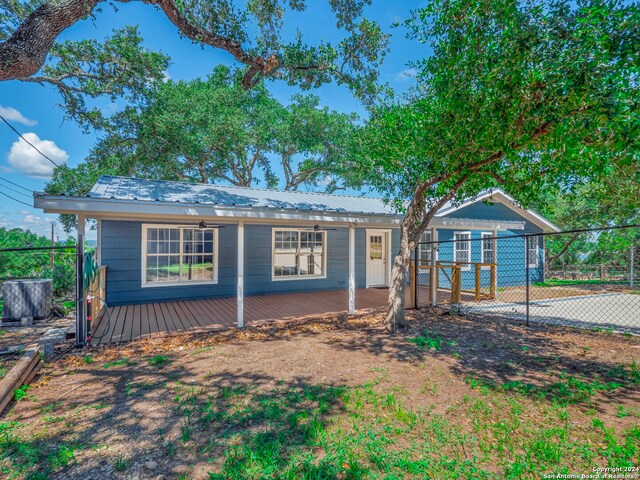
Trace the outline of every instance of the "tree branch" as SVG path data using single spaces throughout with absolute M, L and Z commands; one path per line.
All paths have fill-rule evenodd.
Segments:
M 0 44 L 0 80 L 24 79 L 33 75 L 41 68 L 51 47 L 60 33 L 81 19 L 89 15 L 101 0 L 59 0 L 41 5 L 25 19 L 8 39 Z M 240 43 L 232 39 L 210 32 L 191 23 L 173 0 L 140 0 L 144 3 L 158 6 L 172 23 L 188 38 L 198 43 L 202 43 L 228 52 L 238 61 L 249 66 L 242 83 L 245 88 L 251 88 L 255 83 L 255 77 L 260 73 L 267 74 L 281 66 L 276 56 L 272 54 L 265 58 L 254 56 L 245 51 Z M 119 0 L 125 2 L 129 0 Z
M 53 3 L 46 3 L 40 6 L 25 19 L 8 39 L 0 44 L 0 81 L 25 78 L 33 75 L 42 67 L 48 53 L 59 34 L 81 19 L 90 14 L 95 7 L 101 0 L 59 0 Z

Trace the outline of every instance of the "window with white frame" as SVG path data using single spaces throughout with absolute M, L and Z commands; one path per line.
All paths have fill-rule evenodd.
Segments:
M 326 231 L 310 231 L 294 229 L 273 229 L 273 252 L 272 271 L 274 279 L 289 279 L 321 277 L 325 277 L 325 257 Z
M 538 236 L 527 236 L 528 247 L 527 252 L 528 252 L 528 256 L 527 263 L 528 261 L 528 266 L 534 268 L 538 266 L 539 250 L 539 243 Z
M 485 264 L 491 264 L 495 263 L 495 240 L 493 237 L 493 233 L 485 232 L 481 232 L 481 239 L 482 237 L 481 243 L 482 249 L 481 262 Z
M 431 265 L 433 257 L 432 258 L 433 247 L 434 245 L 430 243 L 419 243 L 418 248 L 418 260 L 420 265 Z M 431 242 L 432 238 L 431 231 L 424 231 L 421 237 L 420 242 Z
M 217 239 L 218 233 L 217 229 L 184 228 L 179 226 L 159 225 L 143 225 L 143 285 L 148 286 L 171 285 L 197 283 L 217 283 Z
M 459 262 L 470 263 L 471 259 L 471 251 L 470 232 L 454 232 L 454 261 Z M 470 265 L 463 265 L 462 268 L 466 270 L 470 268 Z

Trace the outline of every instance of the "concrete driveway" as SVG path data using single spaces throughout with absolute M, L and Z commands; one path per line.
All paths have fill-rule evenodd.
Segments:
M 611 328 L 618 331 L 640 334 L 640 294 L 612 293 L 531 301 L 529 310 L 530 322 L 546 323 L 587 328 Z M 460 313 L 476 316 L 493 316 L 521 321 L 525 321 L 526 315 L 526 306 L 523 301 L 513 303 L 466 303 L 461 306 Z

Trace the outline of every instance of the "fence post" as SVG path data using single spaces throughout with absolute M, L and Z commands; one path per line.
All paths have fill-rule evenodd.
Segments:
M 414 299 L 414 308 L 417 309 L 419 305 L 418 304 L 418 299 L 419 291 L 418 287 L 419 265 L 419 242 L 414 251 L 414 267 L 413 278 L 410 280 L 413 282 L 411 286 L 413 291 Z
M 455 305 L 459 304 L 461 300 L 461 265 L 455 265 L 452 267 L 451 288 L 451 303 Z
M 84 239 L 85 221 L 84 217 L 78 216 L 78 234 L 76 250 L 76 342 L 75 340 L 76 347 L 81 347 L 86 344 L 87 336 L 86 307 L 83 276 L 84 266 Z
M 434 273 L 435 280 L 436 296 L 434 296 L 434 298 L 437 304 L 437 290 L 439 287 L 439 283 L 440 273 L 439 275 L 440 264 L 437 262 L 436 261 L 435 274 Z
M 630 288 L 634 289 L 634 266 L 635 258 L 634 260 L 635 252 L 635 246 L 632 245 L 630 248 L 630 270 L 629 268 L 630 276 Z
M 480 295 L 481 273 L 481 265 L 476 263 L 475 268 L 475 300 L 478 301 L 480 300 Z
M 417 297 L 418 293 L 417 286 L 417 276 L 416 272 L 417 268 L 416 261 L 412 260 L 410 263 L 410 299 L 409 303 L 413 306 L 414 310 L 418 308 L 418 301 Z
M 495 300 L 496 296 L 496 285 L 497 281 L 496 270 L 496 265 L 495 263 L 491 265 L 490 270 L 490 298 Z
M 525 243 L 525 284 L 526 293 L 525 312 L 526 326 L 529 327 L 529 319 L 530 313 L 529 309 L 530 297 L 530 282 L 529 259 L 529 235 L 524 235 Z
M 439 277 L 437 273 L 437 263 L 436 259 L 438 247 L 438 244 L 432 242 L 431 247 L 431 258 L 430 281 L 431 301 L 431 305 L 436 308 L 437 304 L 437 293 L 439 285 Z M 432 231 L 432 241 L 435 241 L 437 233 L 435 227 Z

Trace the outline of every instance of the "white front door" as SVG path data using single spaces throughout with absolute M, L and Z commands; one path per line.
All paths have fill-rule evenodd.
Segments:
M 367 231 L 367 264 L 366 268 L 367 276 L 367 286 L 384 286 L 388 285 L 387 278 L 388 267 L 387 262 L 387 232 L 379 231 Z

